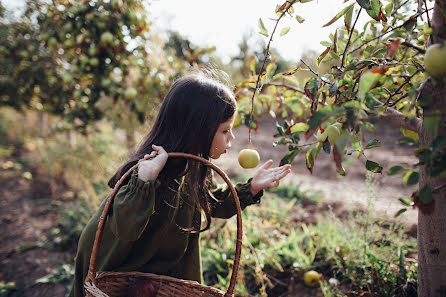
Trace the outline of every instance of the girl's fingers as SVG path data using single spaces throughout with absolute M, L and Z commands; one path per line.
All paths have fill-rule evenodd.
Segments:
M 263 164 L 260 168 L 261 169 L 267 169 L 272 166 L 273 162 L 273 160 L 269 160 Z
M 291 172 L 289 171 L 284 171 L 280 173 L 275 177 L 279 180 L 283 178 Z

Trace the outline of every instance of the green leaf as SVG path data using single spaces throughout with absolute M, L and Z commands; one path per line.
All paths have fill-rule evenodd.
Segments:
M 258 27 L 259 27 L 261 31 L 259 33 L 267 37 L 269 36 L 267 29 L 266 29 L 264 24 L 261 18 L 259 18 Z
M 292 28 L 289 27 L 285 27 L 287 28 L 283 28 L 280 33 L 280 36 L 286 35 L 290 30 Z
M 315 157 L 314 158 L 315 150 L 313 147 L 312 149 L 308 150 L 306 154 L 306 165 L 310 172 L 311 174 L 313 170 Z
M 296 156 L 301 152 L 301 149 L 295 149 L 290 151 L 281 159 L 280 164 L 280 166 L 287 164 L 291 164 Z
M 350 135 L 347 131 L 343 130 L 342 132 L 341 130 L 341 135 L 337 138 L 335 142 L 335 146 L 337 147 L 338 152 L 344 154 L 344 151 L 348 141 L 350 139 Z
M 257 58 L 253 57 L 250 62 L 249 67 L 252 74 L 256 74 L 256 59 Z
M 310 131 L 319 126 L 322 122 L 322 121 L 331 116 L 344 111 L 345 109 L 341 107 L 334 105 L 328 105 L 320 109 L 315 113 L 312 115 L 308 123 L 309 127 L 309 131 Z
M 331 42 L 326 41 L 322 41 L 319 43 L 323 46 L 327 47 L 331 47 Z
M 372 0 L 370 1 L 371 5 L 371 9 L 367 9 L 367 13 L 368 13 L 370 17 L 377 21 L 380 21 L 381 5 L 380 0 Z
M 337 145 L 333 145 L 333 160 L 334 160 L 337 172 L 339 175 L 344 176 L 346 175 L 345 171 L 342 165 L 342 156 L 341 152 L 344 152 L 342 151 L 340 151 Z
M 348 33 L 350 33 L 351 25 L 353 10 L 354 9 L 351 9 L 347 11 L 344 16 L 344 24 L 346 28 Z
M 364 100 L 366 95 L 370 89 L 372 89 L 377 83 L 382 76 L 382 74 L 370 71 L 367 71 L 361 75 L 359 82 L 359 86 L 358 95 L 361 100 Z
M 371 171 L 375 173 L 382 173 L 382 171 L 383 167 L 382 167 L 377 163 L 373 161 L 367 160 L 366 162 L 366 166 L 367 170 Z
M 406 169 L 403 167 L 399 165 L 395 166 L 394 166 L 390 168 L 387 172 L 388 175 L 391 176 L 389 175 L 394 175 L 405 171 Z
M 385 6 L 384 10 L 387 16 L 391 16 L 390 15 L 393 9 L 393 4 L 392 2 L 390 3 L 389 4 Z
M 285 136 L 285 131 L 283 127 L 278 123 L 276 121 L 276 126 L 278 133 L 279 136 Z
M 289 128 L 291 135 L 296 134 L 303 133 L 307 131 L 308 131 L 308 124 L 301 122 L 293 125 Z
M 411 171 L 407 172 L 403 178 L 403 182 L 407 185 L 414 185 L 418 183 L 419 179 L 419 173 L 415 170 L 409 170 Z
M 324 51 L 317 59 L 317 64 L 319 65 L 320 63 L 323 59 L 329 52 L 330 51 L 330 47 L 327 47 Z
M 337 90 L 338 90 L 338 81 L 336 81 L 330 86 L 329 90 L 329 94 L 330 96 L 334 96 L 335 95 Z
M 303 23 L 305 20 L 302 16 L 296 15 L 296 19 L 299 23 Z
M 408 208 L 403 208 L 399 210 L 394 216 L 395 218 L 399 216 L 408 210 L 406 209 Z
M 409 137 L 403 137 L 398 139 L 398 144 L 407 144 L 411 145 L 419 143 L 413 139 Z
M 434 137 L 436 137 L 438 134 L 438 127 L 441 120 L 441 116 L 439 115 L 434 115 L 430 116 L 425 116 L 424 119 L 424 125 L 426 130 Z
M 266 77 L 270 79 L 271 78 L 272 78 L 277 68 L 277 65 L 273 62 L 272 62 L 268 64 L 266 68 Z
M 332 153 L 331 152 L 331 150 L 330 143 L 328 137 L 327 137 L 323 143 L 323 150 L 328 154 Z
M 379 141 L 375 139 L 374 139 L 370 141 L 369 141 L 364 148 L 365 149 L 369 149 L 377 147 L 381 147 L 379 146 L 381 145 Z
M 407 206 L 411 206 L 412 204 L 413 203 L 409 201 L 402 198 L 397 199 L 404 205 Z
M 356 1 L 362 8 L 367 9 L 365 10 L 371 9 L 371 5 L 370 0 L 356 0 Z
M 420 201 L 424 204 L 430 204 L 433 200 L 434 199 L 431 187 L 429 185 L 425 185 L 419 192 L 419 197 Z
M 346 14 L 349 10 L 353 10 L 354 4 L 354 3 L 346 7 L 337 14 L 336 15 L 334 18 L 324 25 L 322 26 L 324 27 L 328 26 L 332 24 L 338 20 L 340 18 Z

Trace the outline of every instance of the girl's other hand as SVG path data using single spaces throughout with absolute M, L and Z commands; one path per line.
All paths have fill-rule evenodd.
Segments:
M 283 178 L 291 172 L 291 165 L 289 164 L 277 167 L 270 168 L 274 161 L 270 160 L 261 166 L 258 170 L 254 175 L 251 181 L 251 191 L 253 195 L 255 195 L 262 190 L 266 188 L 275 187 L 279 185 L 281 179 Z
M 144 155 L 144 159 L 139 161 L 138 173 L 138 177 L 145 182 L 151 180 L 155 180 L 167 162 L 168 156 L 167 152 L 160 146 L 152 145 L 153 151 L 149 154 Z

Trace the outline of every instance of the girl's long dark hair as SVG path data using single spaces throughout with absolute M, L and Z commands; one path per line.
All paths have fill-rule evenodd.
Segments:
M 126 163 L 120 167 L 109 181 L 108 185 L 113 188 L 122 175 L 147 154 L 152 151 L 152 144 L 161 146 L 168 152 L 183 152 L 197 155 L 209 160 L 212 141 L 220 124 L 229 120 L 234 114 L 236 110 L 236 103 L 232 91 L 223 83 L 202 71 L 184 76 L 173 83 L 161 106 L 155 122 L 151 130 L 134 153 L 130 154 Z M 202 162 L 182 159 L 169 159 L 160 174 L 169 178 L 176 178 L 188 172 L 188 179 L 187 184 L 192 193 L 199 211 L 203 211 L 206 217 L 206 226 L 203 230 L 198 226 L 199 231 L 203 231 L 209 228 L 211 220 L 207 191 L 207 178 L 210 170 Z

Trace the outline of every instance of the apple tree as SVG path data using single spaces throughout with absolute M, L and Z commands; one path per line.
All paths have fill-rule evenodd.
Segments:
M 150 25 L 144 4 L 142 0 L 81 1 L 55 0 L 53 1 L 27 1 L 25 14 L 18 20 L 2 21 L 1 28 L 6 41 L 0 48 L 1 77 L 2 93 L 1 104 L 12 106 L 16 108 L 31 107 L 62 116 L 72 128 L 84 131 L 89 124 L 105 116 L 110 117 L 110 113 L 114 110 L 116 115 L 114 119 L 119 125 L 141 123 L 167 90 L 170 75 L 175 75 L 170 66 L 153 63 L 156 59 L 151 55 L 149 35 Z
M 373 0 L 345 1 L 345 6 L 324 26 L 329 26 L 343 19 L 342 26 L 337 27 L 327 40 L 320 43 L 327 47 L 317 58 L 318 69 L 311 67 L 309 61 L 302 60 L 295 68 L 278 72 L 269 48 L 277 30 L 283 36 L 290 30 L 299 30 L 299 23 L 305 19 L 296 14 L 294 9 L 312 0 L 290 0 L 276 6 L 276 17 L 270 29 L 260 18 L 259 23 L 260 33 L 267 38 L 266 57 L 261 63 L 260 71 L 256 71 L 256 61 L 252 59 L 250 76 L 237 84 L 236 95 L 239 101 L 241 119 L 249 128 L 249 142 L 251 142 L 251 130 L 256 128 L 255 116 L 265 113 L 285 118 L 284 124 L 278 123 L 275 145 L 286 145 L 289 151 L 282 159 L 281 164 L 291 163 L 298 154 L 305 153 L 307 169 L 311 172 L 317 164 L 317 155 L 326 153 L 332 156 L 334 166 L 340 175 L 346 175 L 342 160 L 352 156 L 363 159 L 367 170 L 379 174 L 402 174 L 404 183 L 410 185 L 419 184 L 419 188 L 409 199 L 401 199 L 403 206 L 401 213 L 408 207 L 417 207 L 419 211 L 418 236 L 418 296 L 446 296 L 446 222 L 444 216 L 446 205 L 446 47 L 446 0 L 436 0 L 433 8 L 429 8 L 427 1 Z M 414 153 L 420 161 L 408 169 L 398 164 L 390 168 L 385 168 L 367 157 L 367 151 L 372 148 L 379 149 L 380 143 L 375 139 L 366 139 L 365 131 L 375 131 L 375 119 L 383 119 L 401 128 L 404 135 L 398 142 L 415 145 Z M 301 87 L 294 74 L 301 69 L 305 69 L 313 74 Z M 280 28 L 280 20 L 287 17 L 296 18 L 295 27 Z M 365 14 L 367 22 L 362 26 L 358 26 L 358 18 Z

